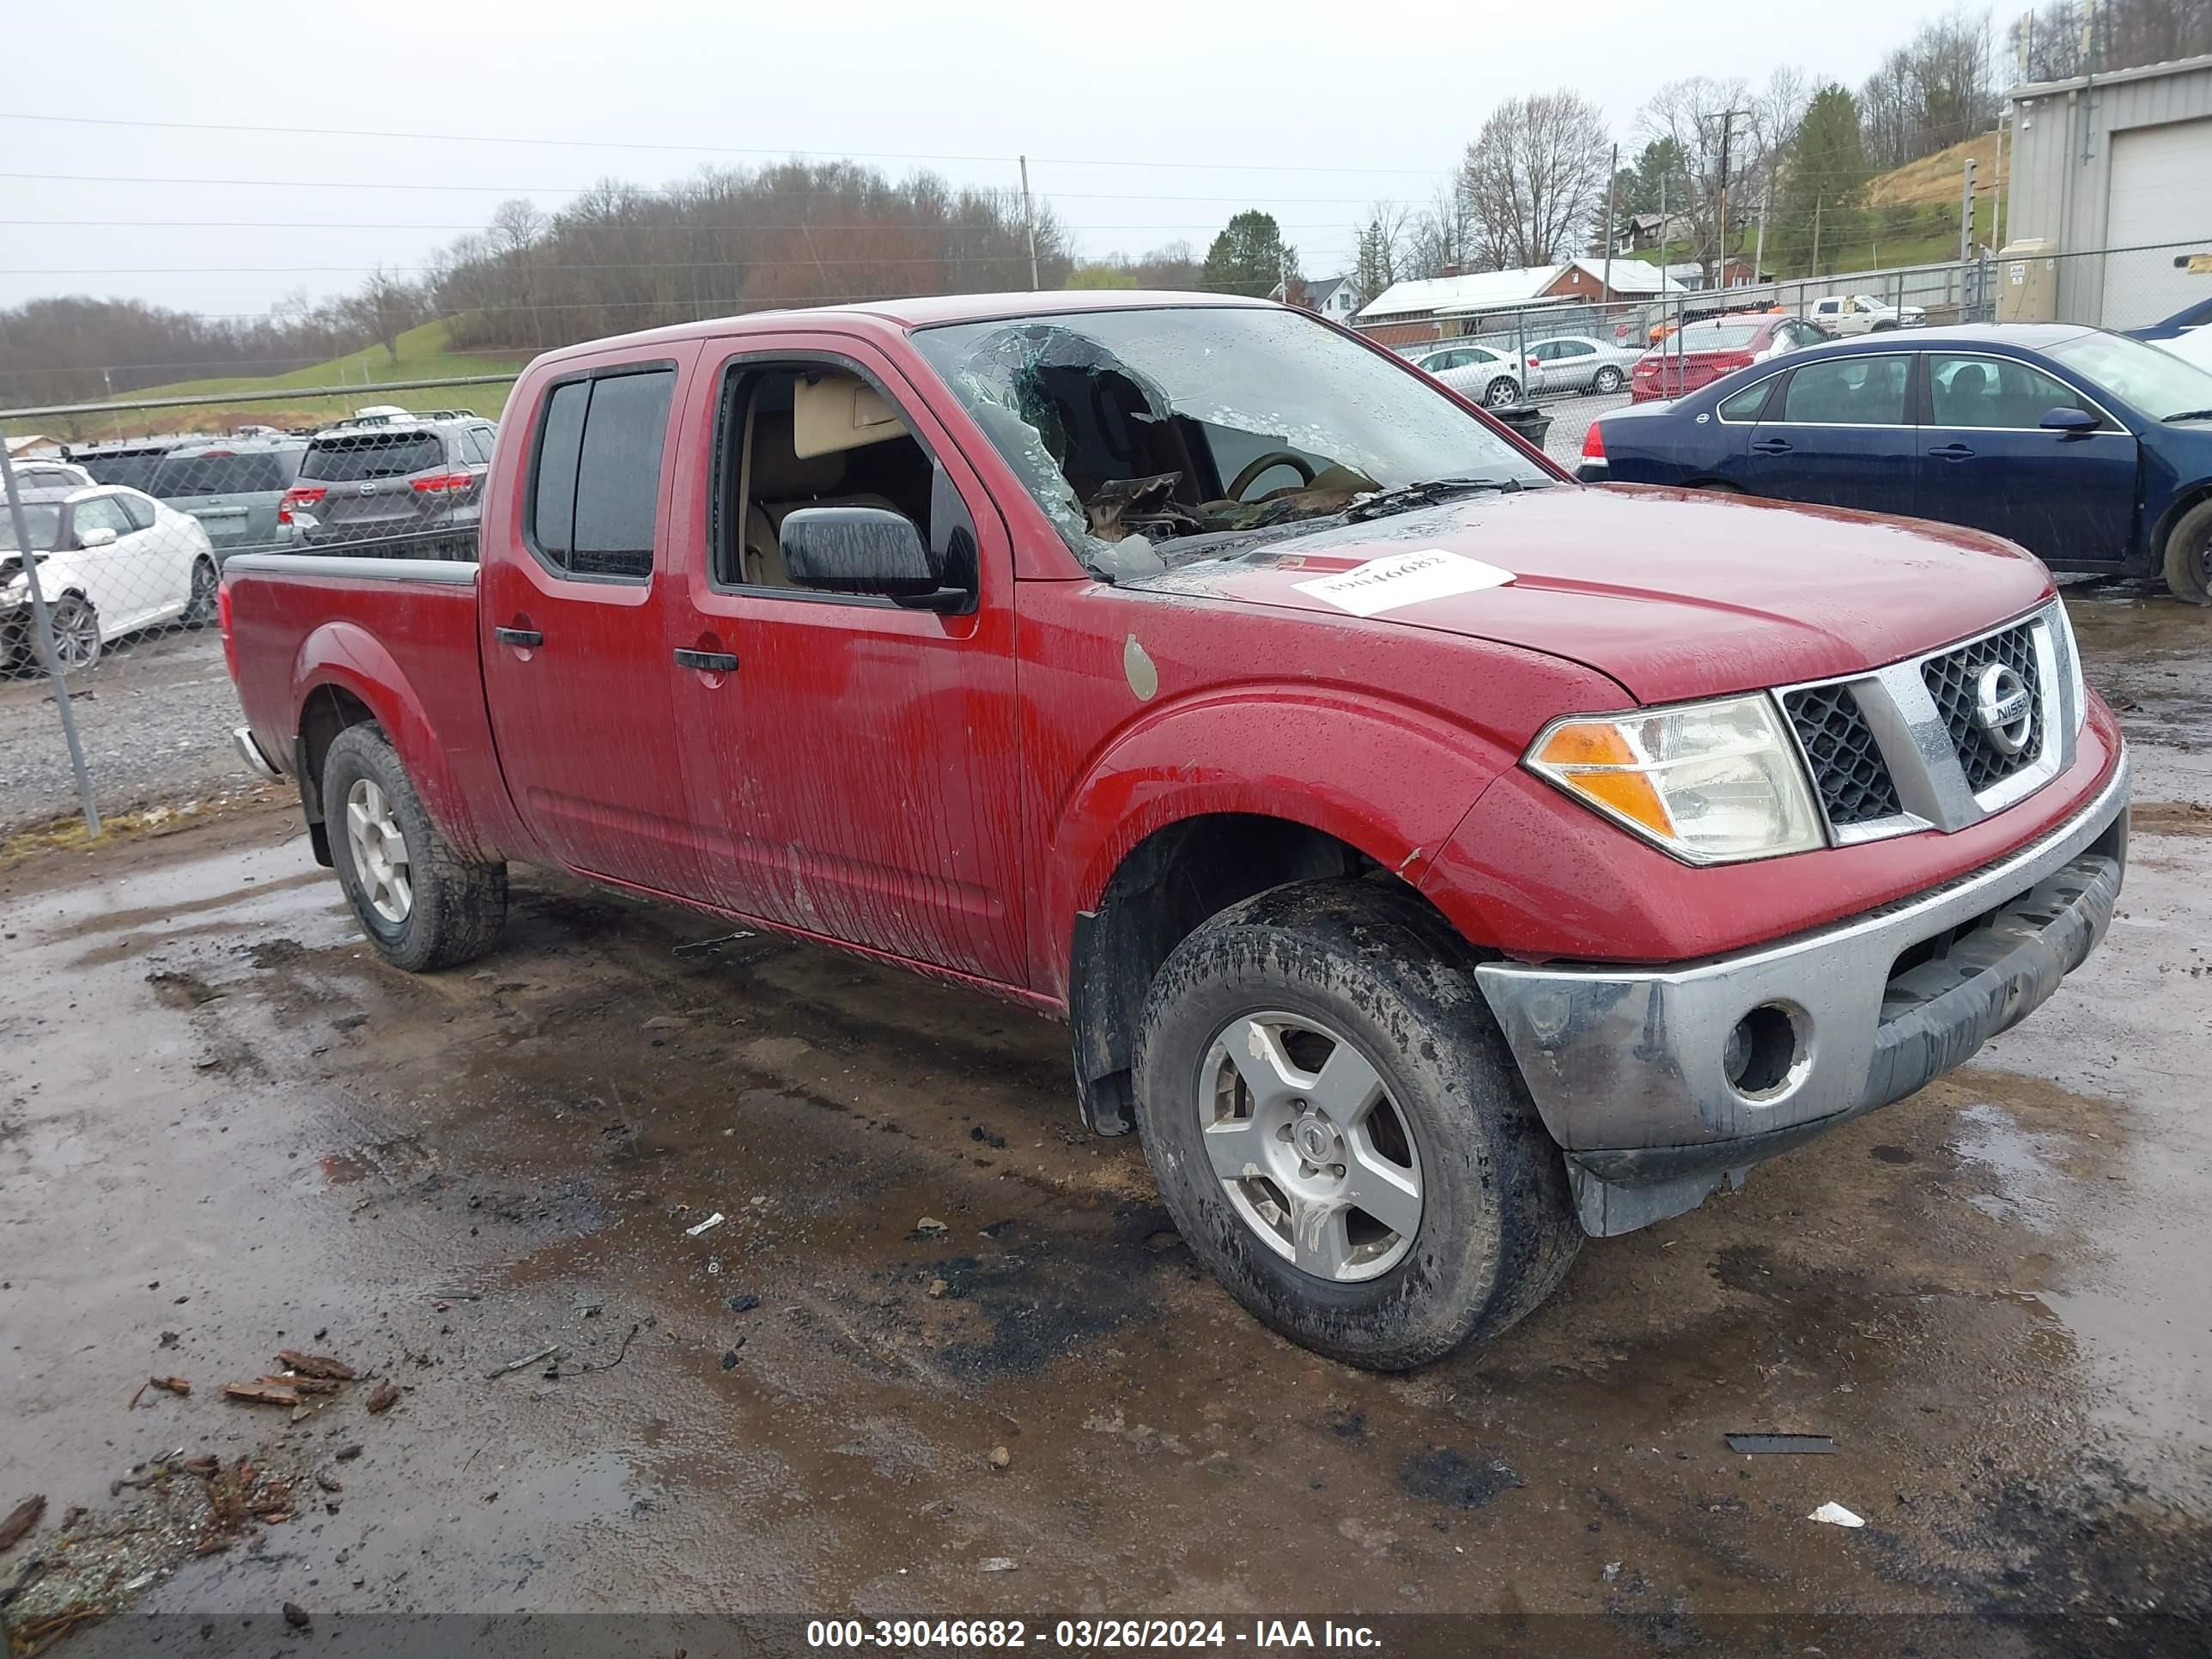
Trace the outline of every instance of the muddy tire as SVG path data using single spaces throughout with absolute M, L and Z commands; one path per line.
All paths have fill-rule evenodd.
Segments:
M 1542 1301 L 1566 1273 L 1582 1240 L 1560 1155 L 1543 1127 L 1480 991 L 1464 942 L 1416 898 L 1374 881 L 1297 883 L 1256 896 L 1212 918 L 1173 951 L 1150 989 L 1135 1043 L 1138 1123 L 1159 1191 L 1187 1243 L 1246 1310 L 1294 1342 L 1338 1360 L 1382 1371 L 1410 1369 L 1501 1333 Z
M 331 854 L 339 882 L 366 933 L 381 954 L 398 967 L 416 972 L 453 966 L 480 957 L 493 946 L 503 924 L 508 896 L 505 863 L 477 864 L 461 859 L 437 830 L 386 738 L 372 724 L 345 728 L 332 742 L 324 763 L 322 796 Z
M 2177 598 L 2197 605 L 2212 604 L 2212 499 L 2200 502 L 2180 517 L 2168 535 L 2164 552 L 2164 575 L 2169 587 Z

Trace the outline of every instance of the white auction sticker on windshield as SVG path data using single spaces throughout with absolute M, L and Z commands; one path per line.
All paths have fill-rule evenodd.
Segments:
M 1348 571 L 1292 585 L 1295 588 L 1357 616 L 1367 617 L 1427 600 L 1506 585 L 1516 580 L 1510 571 L 1442 549 L 1427 549 L 1368 561 Z

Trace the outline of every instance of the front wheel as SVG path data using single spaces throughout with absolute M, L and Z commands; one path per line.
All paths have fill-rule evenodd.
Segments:
M 1519 389 L 1513 380 L 1507 377 L 1500 376 L 1491 382 L 1486 391 L 1485 402 L 1486 406 L 1492 409 L 1505 407 L 1518 400 Z
M 2195 605 L 2212 604 L 2212 501 L 2205 501 L 2183 514 L 2169 534 L 2164 551 L 2164 574 L 2168 586 L 2177 598 Z
M 1593 381 L 1592 391 L 1599 395 L 1609 395 L 1618 392 L 1623 383 L 1622 373 L 1617 368 L 1607 366 L 1599 369 Z
M 81 594 L 64 593 L 49 608 L 49 621 L 55 653 L 64 671 L 89 668 L 96 662 L 101 652 L 101 631 L 96 607 Z
M 503 924 L 507 900 L 507 866 L 465 861 L 437 830 L 389 741 L 375 726 L 356 725 L 340 732 L 331 744 L 324 765 L 322 794 L 333 862 L 342 889 L 373 945 L 392 963 L 412 972 L 448 967 L 475 959 L 490 950 Z
M 1387 1371 L 1412 1368 L 1500 1333 L 1539 1304 L 1565 1274 L 1581 1240 L 1561 1157 L 1542 1126 L 1474 980 L 1466 948 L 1447 925 L 1412 896 L 1358 879 L 1301 883 L 1262 894 L 1208 921 L 1170 954 L 1147 997 L 1134 1052 L 1138 1124 L 1158 1187 L 1184 1239 L 1232 1296 L 1261 1320 L 1301 1346 L 1345 1362 Z

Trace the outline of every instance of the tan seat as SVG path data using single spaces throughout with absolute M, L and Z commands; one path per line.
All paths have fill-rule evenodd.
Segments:
M 780 544 L 780 530 L 785 517 L 801 507 L 821 506 L 866 506 L 896 510 L 895 503 L 881 495 L 839 493 L 847 472 L 848 454 L 841 451 L 802 459 L 793 452 L 793 416 L 789 411 L 759 410 L 752 416 L 741 568 L 743 580 L 749 584 L 787 587 L 794 586 Z

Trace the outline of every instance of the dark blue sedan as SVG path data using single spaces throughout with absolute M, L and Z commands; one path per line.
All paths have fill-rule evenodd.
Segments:
M 2003 325 L 1893 332 L 1809 348 L 1741 370 L 1675 400 L 1609 412 L 1588 429 L 1580 475 L 1586 481 L 1688 486 L 1936 520 L 1989 531 L 2024 546 L 2057 570 L 2164 576 L 2179 597 L 2212 603 L 2212 374 L 2155 347 L 2106 331 L 2062 325 Z

